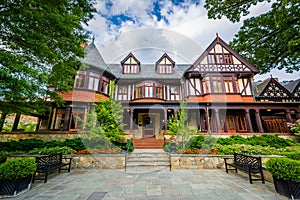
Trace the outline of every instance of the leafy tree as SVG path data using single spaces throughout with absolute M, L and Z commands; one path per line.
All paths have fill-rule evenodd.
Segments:
M 83 27 L 93 16 L 95 9 L 93 6 L 95 0 L 62 0 L 58 1 L 38 0 L 4 0 L 0 2 L 0 105 L 0 110 L 4 113 L 10 113 L 17 112 L 22 113 L 41 112 L 45 102 L 50 99 L 58 100 L 59 98 L 57 91 L 66 91 L 71 89 L 73 76 L 80 64 L 79 59 L 84 56 L 84 49 L 79 45 L 87 40 L 88 36 Z
M 111 142 L 115 143 L 119 143 L 121 138 L 124 139 L 124 134 L 123 130 L 124 124 L 122 123 L 123 119 L 123 111 L 121 103 L 114 100 L 113 99 L 113 95 L 115 87 L 115 83 L 111 81 L 110 86 L 110 98 L 111 99 L 102 101 L 95 103 L 95 111 L 97 114 L 97 119 L 99 123 L 101 128 L 101 132 L 105 134 L 105 135 Z
M 224 16 L 233 22 L 239 22 L 242 16 L 247 16 L 249 13 L 249 8 L 261 2 L 272 2 L 271 9 L 267 12 L 256 17 L 252 17 L 245 20 L 243 25 L 233 40 L 230 45 L 259 69 L 261 74 L 268 72 L 272 69 L 281 69 L 285 68 L 287 72 L 299 71 L 300 65 L 300 22 L 299 18 L 300 14 L 300 4 L 299 0 L 250 0 L 246 1 L 234 0 L 222 0 L 218 1 L 214 0 L 207 0 L 205 6 L 208 11 L 209 18 L 218 19 L 222 18 Z
M 178 111 L 178 119 L 177 119 L 173 117 L 171 119 L 167 124 L 169 129 L 167 132 L 169 135 L 171 132 L 171 135 L 176 135 L 176 137 L 179 142 L 179 149 L 187 149 L 188 145 L 189 142 L 191 138 L 196 132 L 196 130 L 192 130 L 189 126 L 188 121 L 187 122 L 188 116 L 186 110 L 186 106 L 184 100 L 181 100 L 180 104 L 180 108 Z

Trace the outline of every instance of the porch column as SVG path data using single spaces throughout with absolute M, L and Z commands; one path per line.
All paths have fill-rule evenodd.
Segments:
M 211 119 L 211 118 L 209 114 L 209 110 L 208 105 L 206 105 L 205 114 L 206 119 L 205 122 L 206 120 L 207 131 L 210 135 L 211 132 L 211 121 L 210 123 Z
M 167 129 L 167 108 L 164 108 L 164 131 L 168 130 Z
M 296 118 L 299 119 L 300 119 L 300 112 L 296 111 Z
M 259 132 L 262 133 L 264 132 L 262 125 L 262 124 L 259 111 L 256 110 L 255 112 L 256 120 Z
M 218 109 L 217 109 L 215 109 L 215 114 L 216 124 L 217 128 L 216 126 L 217 130 L 218 134 L 221 130 L 220 127 L 219 111 Z
M 287 122 L 292 122 L 293 121 L 291 115 L 289 111 L 286 111 L 286 116 Z
M 69 130 L 69 126 L 71 122 L 70 121 L 71 107 L 67 107 L 65 113 L 64 123 L 63 127 L 63 131 L 68 131 Z
M 249 111 L 250 110 L 246 110 L 246 114 L 245 112 L 247 125 L 248 129 L 248 132 L 253 133 L 253 130 L 250 116 Z
M 178 109 L 174 109 L 174 119 L 177 119 L 177 115 Z
M 133 114 L 134 110 L 133 109 L 129 109 L 130 111 L 130 131 L 132 131 L 133 127 Z
M 12 128 L 12 132 L 17 130 L 20 119 L 21 114 L 20 113 L 16 113 L 16 118 L 15 116 L 14 123 Z
M 7 114 L 8 113 L 2 112 L 0 122 L 0 133 L 2 131 L 4 124 Z

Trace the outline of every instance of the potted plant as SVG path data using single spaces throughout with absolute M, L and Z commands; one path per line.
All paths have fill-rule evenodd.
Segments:
M 30 189 L 33 174 L 35 173 L 36 168 L 36 164 L 34 159 L 30 158 L 17 158 L 8 161 L 0 165 L 0 197 L 11 197 L 16 196 Z
M 276 192 L 285 196 L 290 197 L 293 199 L 300 199 L 300 160 L 295 160 L 288 158 L 270 158 L 266 163 L 266 167 L 271 174 L 272 174 L 275 188 Z

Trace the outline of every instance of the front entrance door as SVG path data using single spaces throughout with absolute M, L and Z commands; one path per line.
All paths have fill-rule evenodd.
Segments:
M 145 138 L 149 137 L 153 137 L 155 132 L 155 120 L 154 116 L 148 115 L 143 115 L 143 137 Z

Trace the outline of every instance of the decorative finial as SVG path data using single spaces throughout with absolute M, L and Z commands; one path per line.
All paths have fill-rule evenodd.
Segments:
M 220 42 L 219 38 L 218 33 L 216 33 L 217 43 L 221 43 Z

